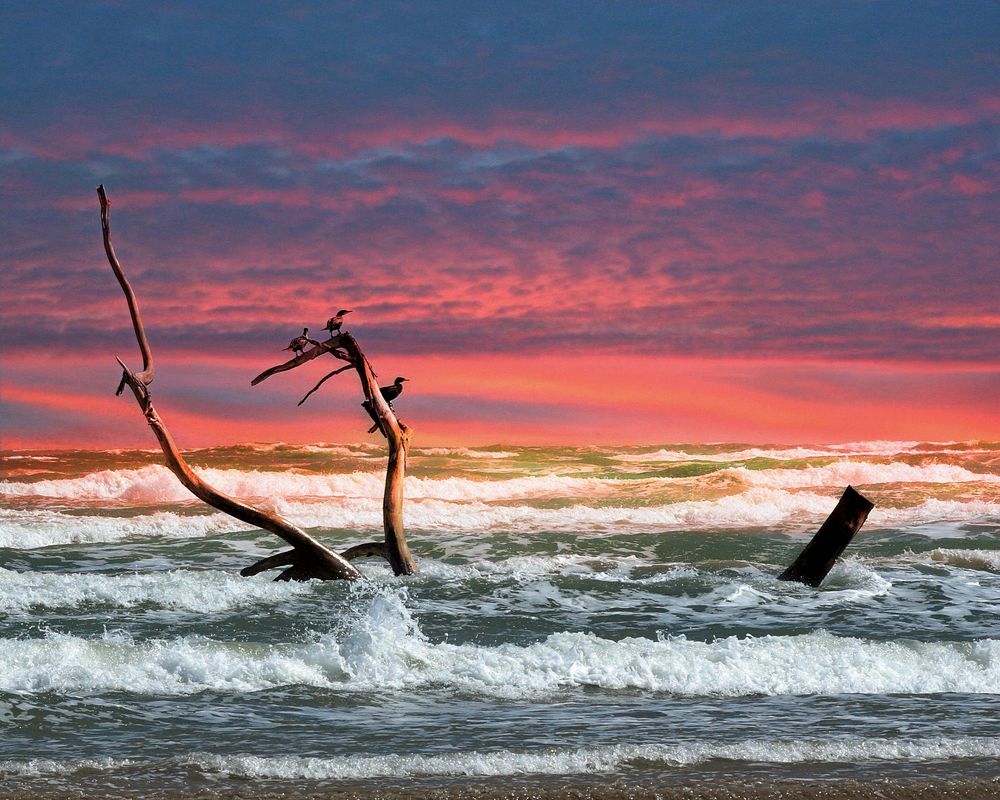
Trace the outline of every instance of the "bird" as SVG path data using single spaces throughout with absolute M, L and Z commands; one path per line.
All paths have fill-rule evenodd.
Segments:
M 396 377 L 395 381 L 391 385 L 384 387 L 380 387 L 380 392 L 383 398 L 391 405 L 392 401 L 396 399 L 402 393 L 403 389 L 402 383 L 410 379 L 403 377 Z
M 410 379 L 403 377 L 397 377 L 391 385 L 383 387 L 379 389 L 381 395 L 392 409 L 392 401 L 399 397 L 403 390 L 402 383 Z M 368 433 L 371 433 L 382 428 L 382 424 L 370 401 L 366 401 L 362 404 L 375 423 L 372 427 L 368 429 Z
M 318 342 L 308 337 L 308 328 L 303 328 L 302 335 L 299 336 L 292 339 L 289 344 L 284 350 L 290 350 L 297 355 L 301 355 L 306 345 L 311 344 L 318 345 Z
M 352 310 L 342 309 L 337 312 L 336 315 L 328 319 L 325 330 L 329 331 L 331 336 L 339 332 L 343 323 L 343 316 L 352 312 Z

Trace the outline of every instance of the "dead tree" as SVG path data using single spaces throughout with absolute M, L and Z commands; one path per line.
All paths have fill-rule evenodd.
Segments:
M 394 424 L 398 440 L 394 449 L 390 438 L 390 475 L 387 481 L 386 508 L 386 538 L 389 539 L 389 517 L 393 521 L 394 540 L 400 543 L 393 549 L 379 543 L 359 545 L 338 555 L 305 532 L 277 515 L 245 504 L 218 491 L 195 474 L 178 449 L 163 420 L 154 407 L 149 388 L 154 376 L 153 355 L 141 320 L 136 297 L 113 249 L 109 220 L 110 204 L 103 186 L 98 187 L 104 245 L 108 260 L 125 295 L 143 362 L 143 371 L 134 372 L 117 358 L 124 372 L 115 395 L 120 395 L 128 385 L 164 453 L 166 465 L 186 488 L 202 501 L 250 525 L 273 533 L 291 545 L 291 549 L 269 556 L 242 570 L 241 575 L 253 575 L 272 568 L 285 567 L 275 580 L 341 579 L 356 580 L 363 577 L 350 560 L 367 555 L 386 555 L 396 574 L 411 574 L 415 568 L 403 535 L 401 510 L 403 465 L 396 462 L 405 461 L 405 441 L 407 432 L 389 411 L 385 424 L 387 428 Z M 340 356 L 362 365 L 358 370 L 367 396 L 367 380 L 374 386 L 374 374 L 351 336 Z M 394 503 L 389 514 L 389 488 L 391 484 Z M 375 395 L 381 398 L 375 384 Z M 275 370 L 292 368 L 285 365 Z M 399 476 L 393 479 L 394 469 Z
M 398 420 L 391 406 L 381 394 L 377 381 L 377 376 L 353 335 L 347 332 L 338 332 L 329 338 L 287 361 L 266 370 L 251 380 L 254 387 L 273 375 L 294 369 L 326 354 L 347 363 L 323 377 L 300 401 L 299 406 L 329 379 L 352 368 L 357 373 L 365 399 L 362 405 L 388 442 L 388 461 L 383 503 L 384 541 L 368 543 L 351 548 L 342 555 L 348 559 L 375 556 L 386 558 L 395 575 L 412 574 L 417 570 L 404 536 L 402 506 L 406 459 L 411 431 L 402 421 Z

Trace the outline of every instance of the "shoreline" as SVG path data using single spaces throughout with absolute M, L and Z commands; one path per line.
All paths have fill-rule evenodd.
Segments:
M 232 783 L 223 786 L 179 788 L 157 791 L 146 787 L 107 786 L 66 787 L 56 790 L 36 785 L 13 789 L 0 788 L 0 800 L 39 800 L 143 797 L 152 800 L 214 800 L 224 798 L 251 800 L 281 799 L 286 800 L 458 800 L 466 798 L 477 800 L 867 800 L 874 797 L 884 800 L 949 800 L 961 798 L 1000 798 L 1000 774 L 992 778 L 944 780 L 852 780 L 840 781 L 805 779 L 734 781 L 701 781 L 683 784 L 631 783 L 626 782 L 554 785 L 499 785 L 495 782 L 471 781 L 436 787 L 418 786 L 330 786 L 322 789 L 275 784 L 269 781 L 236 787 Z

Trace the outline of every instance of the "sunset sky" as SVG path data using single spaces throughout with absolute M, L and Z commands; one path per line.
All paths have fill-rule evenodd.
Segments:
M 313 364 L 250 389 L 250 377 L 283 359 L 281 348 L 307 324 L 316 333 L 336 308 L 355 308 L 349 325 L 386 383 L 398 374 L 412 378 L 396 407 L 422 444 L 749 442 L 843 442 L 867 439 L 957 440 L 1000 437 L 1000 3 L 591 3 L 515 3 L 4 3 L 0 10 L 0 174 L 3 186 L 1 448 L 156 445 L 131 398 L 116 398 L 117 356 L 140 365 L 123 297 L 102 253 L 96 185 L 108 187 L 117 250 L 136 288 L 158 365 L 153 397 L 181 446 L 258 441 L 360 441 L 367 426 L 355 377 L 339 375 L 300 409 L 294 404 L 333 364 Z

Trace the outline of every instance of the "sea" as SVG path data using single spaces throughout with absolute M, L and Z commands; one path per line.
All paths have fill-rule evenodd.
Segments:
M 0 496 L 0 787 L 12 791 L 147 797 L 309 791 L 326 787 L 569 786 L 593 783 L 665 786 L 731 781 L 992 779 L 1000 772 L 1000 442 L 907 442 L 818 445 L 669 444 L 641 447 L 412 447 L 405 487 L 405 523 L 419 574 L 395 578 L 379 560 L 359 561 L 366 581 L 278 583 L 271 572 L 244 579 L 239 570 L 285 545 L 193 499 L 151 450 L 5 452 Z M 190 451 L 187 457 L 205 479 L 223 492 L 276 511 L 336 550 L 380 538 L 385 448 L 375 442 L 358 444 L 251 444 Z M 876 504 L 865 525 L 819 589 L 778 580 L 850 484 Z

